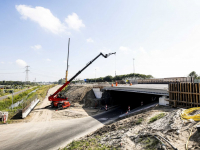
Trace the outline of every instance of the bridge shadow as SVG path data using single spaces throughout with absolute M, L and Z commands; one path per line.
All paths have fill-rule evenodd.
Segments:
M 107 91 L 109 96 L 110 97 L 108 97 L 101 99 L 100 104 L 101 106 L 96 108 L 96 110 L 102 108 L 101 112 L 99 112 L 100 114 L 91 113 L 90 110 L 92 110 L 87 108 L 88 107 L 83 107 L 84 111 L 90 116 L 102 123 L 104 124 L 109 120 L 113 120 L 117 118 L 121 115 L 127 112 L 130 106 L 130 110 L 131 110 L 143 107 L 144 108 L 147 106 L 151 105 L 153 103 L 158 103 L 159 99 L 161 96 L 157 95 L 140 93 L 127 92 L 121 91 Z M 108 112 L 106 111 L 105 110 L 106 104 L 108 108 Z M 111 110 L 109 109 L 114 106 L 117 106 Z M 94 110 L 95 107 L 91 108 Z

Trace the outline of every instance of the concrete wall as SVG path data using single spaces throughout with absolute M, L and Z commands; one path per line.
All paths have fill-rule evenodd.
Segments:
M 36 99 L 30 103 L 32 104 L 26 109 L 27 110 L 22 113 L 22 118 L 24 118 L 28 116 L 28 115 L 37 104 L 38 104 L 39 100 L 40 99 Z
M 163 96 L 159 98 L 159 105 L 169 106 L 169 101 L 164 100 L 166 99 L 166 96 Z
M 95 96 L 97 99 L 101 99 L 102 95 L 102 91 L 101 93 L 100 88 L 93 88 L 93 93 L 94 91 Z

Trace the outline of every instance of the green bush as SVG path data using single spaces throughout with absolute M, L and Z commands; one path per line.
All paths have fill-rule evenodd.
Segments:
M 117 149 L 111 146 L 108 146 L 99 144 L 98 140 L 96 139 L 98 138 L 90 138 L 92 139 L 84 140 L 74 141 L 72 142 L 65 148 L 62 150 L 115 150 Z
M 143 119 L 144 118 L 139 118 L 136 122 L 137 125 L 142 123 Z
M 151 123 L 159 119 L 160 119 L 165 116 L 165 113 L 161 113 L 157 115 L 151 118 L 150 117 L 149 123 Z

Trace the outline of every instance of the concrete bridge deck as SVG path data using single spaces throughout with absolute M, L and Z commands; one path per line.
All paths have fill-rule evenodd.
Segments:
M 114 91 L 132 92 L 137 93 L 143 93 L 157 95 L 169 96 L 168 89 L 168 84 L 135 84 L 131 86 L 129 85 L 121 85 L 110 87 L 104 87 L 103 90 Z

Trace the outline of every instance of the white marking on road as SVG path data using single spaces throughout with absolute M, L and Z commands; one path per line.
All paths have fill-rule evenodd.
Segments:
M 108 118 L 107 118 L 101 118 L 97 120 L 103 120 L 101 121 L 108 120 Z

